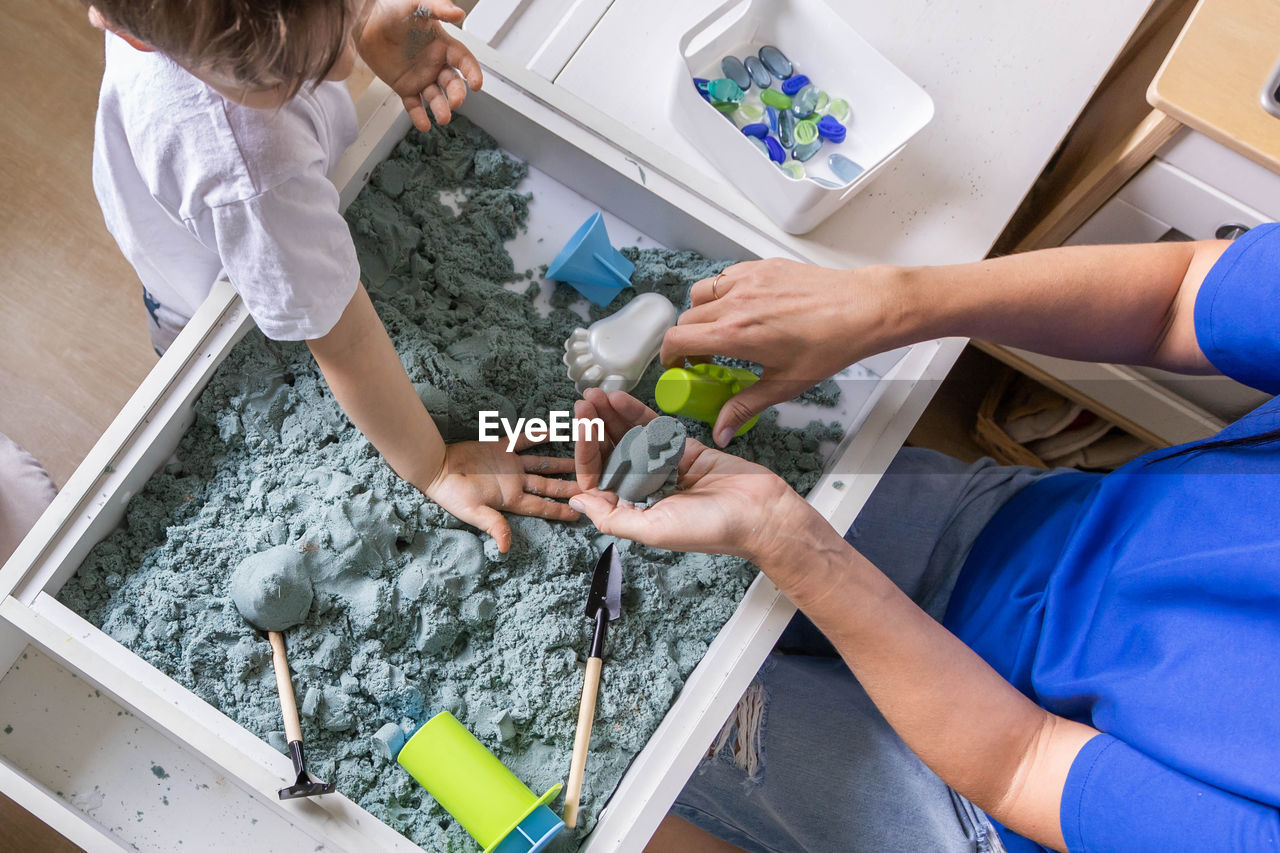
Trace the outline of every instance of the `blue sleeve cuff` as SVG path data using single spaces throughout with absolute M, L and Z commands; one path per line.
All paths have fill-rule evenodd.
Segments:
M 1269 223 L 1256 227 L 1235 241 L 1212 267 L 1202 284 L 1195 303 L 1194 318 L 1197 341 L 1210 362 L 1222 373 L 1244 384 L 1271 394 L 1280 393 L 1280 225 Z
M 1153 850 L 1204 851 L 1280 851 L 1280 813 L 1276 807 L 1233 794 L 1170 769 L 1110 735 L 1101 734 L 1088 741 L 1075 758 L 1068 775 L 1060 807 L 1061 828 L 1069 851 Z

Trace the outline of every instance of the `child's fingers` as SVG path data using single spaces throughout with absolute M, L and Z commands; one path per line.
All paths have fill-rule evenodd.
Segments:
M 451 120 L 452 114 L 448 99 L 443 90 L 435 82 L 424 88 L 421 95 L 423 103 L 430 109 L 438 124 L 445 125 Z
M 458 509 L 448 508 L 450 512 L 460 520 L 481 530 L 495 540 L 500 553 L 506 553 L 510 547 L 511 535 L 509 524 L 498 510 L 483 504 Z
M 449 65 L 457 69 L 465 80 L 467 85 L 472 91 L 479 90 L 483 84 L 483 72 L 480 64 L 473 54 L 463 45 L 455 39 L 450 38 L 446 56 Z
M 445 67 L 438 76 L 437 83 L 443 90 L 452 110 L 461 106 L 468 93 L 467 84 L 459 72 L 451 67 Z
M 427 0 L 426 9 L 432 17 L 453 24 L 459 24 L 465 17 L 465 11 L 448 0 Z
M 526 492 L 514 500 L 509 502 L 506 508 L 521 515 L 542 518 L 550 520 L 573 521 L 578 519 L 579 513 L 568 505 L 551 499 Z
M 431 122 L 425 107 L 425 102 L 421 94 L 407 96 L 402 99 L 407 112 L 417 129 L 425 133 L 431 131 Z
M 525 473 L 548 475 L 555 474 L 569 474 L 575 472 L 575 459 L 567 457 L 529 456 L 520 456 Z
M 567 498 L 579 493 L 581 490 L 576 482 L 572 481 L 555 479 L 534 475 L 525 476 L 524 491 L 532 495 L 551 498 Z

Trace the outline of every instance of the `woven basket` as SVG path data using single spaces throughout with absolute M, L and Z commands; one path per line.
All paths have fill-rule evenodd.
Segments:
M 1005 368 L 987 391 L 977 411 L 976 420 L 971 436 L 977 445 L 994 459 L 1003 464 L 1022 465 L 1046 469 L 1050 467 L 1032 451 L 1009 437 L 997 420 L 997 413 L 1009 387 L 1017 375 L 1011 368 Z

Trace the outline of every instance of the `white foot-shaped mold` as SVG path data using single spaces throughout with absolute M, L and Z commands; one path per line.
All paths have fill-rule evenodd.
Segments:
M 660 294 L 651 292 L 639 295 L 617 312 L 594 323 L 588 328 L 577 328 L 566 341 L 563 361 L 567 367 L 567 373 L 579 393 L 594 386 L 607 391 L 619 390 L 629 391 L 635 387 L 648 366 L 658 354 L 665 332 L 676 323 L 677 312 L 673 304 Z

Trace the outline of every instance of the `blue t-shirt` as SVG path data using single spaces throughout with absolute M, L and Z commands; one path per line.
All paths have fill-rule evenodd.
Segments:
M 1071 472 L 1042 479 L 1015 496 L 984 529 L 967 560 L 943 622 L 1024 694 L 1052 713 L 1091 725 L 1103 733 L 1086 744 L 1070 768 L 1059 816 L 1070 851 L 1280 851 L 1280 441 L 1253 447 L 1212 448 L 1180 456 L 1176 449 L 1155 451 L 1106 476 Z M 1197 340 L 1212 363 L 1225 374 L 1269 393 L 1280 393 L 1280 225 L 1256 227 L 1227 250 L 1203 282 L 1194 310 Z M 1279 399 L 1269 401 L 1210 440 L 1245 438 L 1280 429 Z M 1001 828 L 1009 851 L 1041 850 L 1038 845 Z

